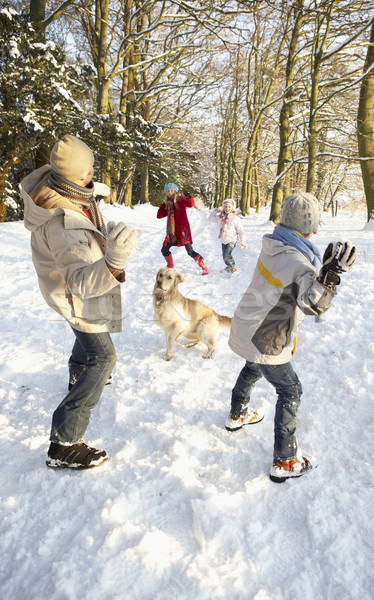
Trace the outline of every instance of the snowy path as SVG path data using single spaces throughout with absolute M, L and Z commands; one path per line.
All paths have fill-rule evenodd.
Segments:
M 203 361 L 200 350 L 178 344 L 174 360 L 164 363 L 165 335 L 153 322 L 151 293 L 157 268 L 164 265 L 160 250 L 166 222 L 156 220 L 154 207 L 140 206 L 133 210 L 104 206 L 106 219 L 125 221 L 143 231 L 139 249 L 127 267 L 127 281 L 123 288 L 124 310 L 123 333 L 113 336 L 119 358 L 112 385 L 106 387 L 100 404 L 93 412 L 86 441 L 108 450 L 111 460 L 101 468 L 85 472 L 51 471 L 45 465 L 51 414 L 67 388 L 67 359 L 74 339 L 67 325 L 45 306 L 39 292 L 29 250 L 29 235 L 21 223 L 0 224 L 1 274 L 0 278 L 2 327 L 0 379 L 1 483 L 1 596 L 2 600 L 319 600 L 358 600 L 373 598 L 374 535 L 371 514 L 374 478 L 372 468 L 374 419 L 373 414 L 374 353 L 374 256 L 373 231 L 364 231 L 364 214 L 341 213 L 335 220 L 326 214 L 315 242 L 322 251 L 330 239 L 344 235 L 359 246 L 359 261 L 343 281 L 330 313 L 319 323 L 308 317 L 302 325 L 294 365 L 305 389 L 297 423 L 301 448 L 318 456 L 319 468 L 308 477 L 276 486 L 268 477 L 272 454 L 275 393 L 264 380 L 258 383 L 252 401 L 266 412 L 263 422 L 231 434 L 222 427 L 229 409 L 230 392 L 243 362 L 227 346 L 227 333 L 221 332 L 213 360 Z M 243 220 L 249 249 L 234 251 L 240 273 L 234 280 L 221 272 L 223 265 L 215 225 L 207 225 L 207 212 L 189 211 L 195 246 L 213 272 L 205 278 L 183 249 L 173 250 L 176 267 L 185 278 L 180 291 L 201 301 L 230 316 L 251 278 L 263 234 L 272 231 L 266 212 Z

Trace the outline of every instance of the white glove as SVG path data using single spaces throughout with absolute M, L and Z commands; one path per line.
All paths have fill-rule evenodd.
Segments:
M 106 184 L 99 182 L 95 182 L 93 183 L 94 187 L 93 194 L 95 196 L 99 195 L 100 196 L 106 197 L 110 195 L 110 189 Z
M 122 222 L 117 223 L 110 221 L 107 225 L 107 231 L 105 260 L 108 265 L 116 269 L 123 269 L 127 264 L 131 255 L 136 248 L 141 233 L 128 227 Z

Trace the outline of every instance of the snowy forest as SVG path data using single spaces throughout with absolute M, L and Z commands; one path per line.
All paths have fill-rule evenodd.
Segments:
M 171 180 L 195 195 L 208 209 L 219 205 L 225 197 L 236 197 L 243 216 L 268 205 L 270 220 L 277 222 L 282 200 L 290 191 L 300 189 L 313 192 L 334 217 L 339 208 L 365 206 L 368 222 L 374 211 L 374 149 L 373 132 L 374 78 L 374 26 L 371 1 L 313 0 L 278 1 L 274 0 L 191 1 L 127 0 L 56 0 L 0 1 L 0 222 L 23 219 L 23 210 L 17 186 L 21 179 L 35 168 L 48 162 L 51 145 L 66 133 L 77 135 L 95 150 L 95 179 L 106 183 L 111 191 L 105 202 L 130 206 L 140 203 L 160 204 L 164 184 Z
M 372 314 L 374 302 L 374 33 L 373 0 L 0 0 L 0 424 L 1 600 L 370 600 L 374 591 L 373 450 L 374 340 Z M 176 271 L 182 275 L 181 293 L 228 317 L 233 315 L 256 269 L 264 237 L 272 235 L 285 196 L 298 190 L 316 194 L 322 211 L 314 243 L 322 256 L 333 240 L 350 240 L 357 250 L 357 261 L 343 276 L 327 313 L 305 317 L 292 361 L 304 389 L 296 426 L 301 452 L 316 457 L 319 466 L 308 475 L 275 484 L 269 477 L 273 451 L 276 392 L 263 377 L 256 384 L 249 405 L 264 414 L 262 421 L 232 432 L 225 428 L 233 387 L 245 361 L 228 346 L 228 331 L 219 332 L 213 358 L 203 361 L 201 347 L 179 337 L 172 360 L 165 360 L 166 335 L 154 318 L 152 295 L 158 268 L 166 265 L 161 249 L 167 224 L 156 216 L 168 181 L 193 194 L 196 205 L 187 209 L 194 243 L 210 269 L 206 277 L 182 248 L 172 248 Z M 75 338 L 66 321 L 47 306 L 39 287 L 19 190 L 21 180 L 48 161 L 54 143 L 68 132 L 83 140 L 95 152 L 94 181 L 106 183 L 109 195 L 95 199 L 106 222 L 124 223 L 142 235 L 126 267 L 126 280 L 121 287 L 122 331 L 112 335 L 118 362 L 91 417 L 85 442 L 106 450 L 110 459 L 97 469 L 46 468 L 52 412 L 70 387 L 68 361 Z M 218 227 L 209 217 L 225 198 L 235 198 L 245 241 L 233 249 L 237 273 L 225 270 Z

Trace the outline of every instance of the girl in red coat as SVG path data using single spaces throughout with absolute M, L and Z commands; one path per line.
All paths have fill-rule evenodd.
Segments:
M 192 246 L 192 236 L 185 208 L 194 207 L 194 199 L 189 193 L 185 196 L 179 195 L 177 185 L 170 183 L 165 186 L 164 190 L 166 193 L 166 202 L 161 204 L 157 213 L 157 218 L 162 218 L 167 217 L 166 232 L 166 236 L 161 251 L 167 263 L 168 268 L 174 268 L 173 259 L 170 250 L 171 246 L 184 246 L 188 255 L 192 257 L 202 269 L 204 275 L 208 274 L 208 269 L 204 263 L 202 256 L 195 252 Z

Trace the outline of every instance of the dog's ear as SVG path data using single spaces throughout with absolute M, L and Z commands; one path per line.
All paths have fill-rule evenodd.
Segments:
M 184 280 L 184 279 L 181 274 L 177 273 L 176 279 L 178 283 L 182 283 Z

